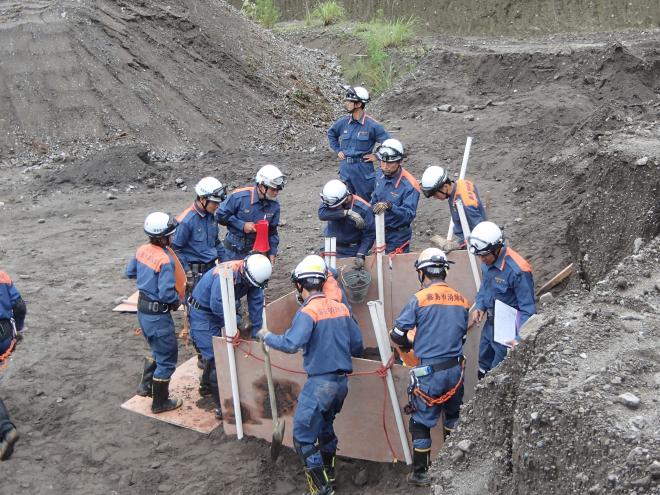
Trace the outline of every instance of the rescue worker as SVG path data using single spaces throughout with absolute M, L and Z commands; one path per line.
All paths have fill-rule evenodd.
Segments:
M 145 357 L 141 382 L 136 393 L 142 396 L 152 396 L 153 400 L 151 408 L 153 413 L 160 413 L 178 408 L 182 405 L 182 399 L 169 399 L 169 380 L 175 370 L 178 357 L 178 349 L 174 323 L 170 312 L 176 310 L 184 300 L 186 281 L 185 271 L 170 245 L 172 237 L 175 233 L 178 223 L 174 216 L 161 212 L 155 212 L 147 216 L 144 223 L 144 230 L 149 239 L 149 243 L 140 246 L 126 268 L 126 277 L 137 278 L 137 285 L 139 292 L 137 317 L 143 334 L 152 351 L 152 358 Z
M 412 235 L 412 223 L 416 216 L 419 199 L 419 185 L 415 178 L 401 166 L 404 158 L 404 149 L 402 143 L 395 139 L 388 139 L 378 148 L 376 155 L 380 163 L 381 170 L 377 177 L 375 190 L 370 202 L 376 215 L 385 211 L 385 231 L 386 253 L 405 253 L 409 252 Z
M 339 180 L 334 179 L 325 184 L 321 194 L 322 201 L 318 211 L 319 220 L 328 221 L 323 234 L 327 237 L 336 237 L 336 252 L 338 258 L 356 257 L 355 266 L 361 268 L 364 264 L 364 260 L 372 246 L 375 239 L 375 228 L 374 217 L 369 203 L 356 194 L 351 194 L 346 184 Z
M 372 151 L 377 143 L 381 143 L 390 137 L 381 124 L 365 113 L 365 106 L 370 100 L 368 91 L 362 87 L 343 86 L 345 93 L 345 109 L 349 115 L 339 118 L 330 128 L 327 134 L 330 147 L 336 153 L 340 163 L 339 175 L 341 180 L 347 184 L 349 191 L 368 201 L 374 189 L 375 179 L 374 165 L 376 158 Z
M 277 199 L 278 194 L 284 187 L 287 181 L 286 176 L 275 166 L 270 163 L 260 168 L 256 175 L 255 185 L 245 187 L 234 190 L 230 196 L 221 204 L 216 214 L 219 224 L 227 226 L 228 232 L 224 240 L 225 253 L 223 261 L 238 260 L 244 259 L 252 250 L 256 237 L 256 223 L 261 220 L 266 220 L 268 224 L 268 237 L 270 249 L 267 253 L 273 265 L 278 251 L 279 237 L 277 229 L 280 217 L 280 205 Z
M 477 224 L 468 239 L 468 250 L 482 261 L 482 282 L 475 301 L 475 308 L 470 325 L 479 322 L 486 318 L 481 334 L 479 364 L 479 378 L 483 378 L 487 372 L 494 368 L 507 356 L 507 346 L 494 341 L 494 313 L 495 301 L 499 300 L 519 311 L 519 326 L 523 325 L 536 311 L 532 270 L 531 265 L 516 252 L 504 243 L 502 231 L 495 223 L 487 221 Z
M 359 329 L 344 305 L 325 296 L 322 291 L 327 277 L 326 266 L 323 259 L 315 254 L 304 258 L 293 271 L 292 280 L 303 303 L 294 318 L 291 326 L 283 335 L 276 335 L 263 328 L 257 336 L 272 348 L 292 354 L 302 348 L 304 359 L 304 368 L 308 375 L 308 379 L 300 393 L 294 419 L 293 439 L 295 451 L 302 458 L 311 494 L 333 494 L 334 462 L 338 442 L 333 426 L 335 416 L 340 412 L 348 390 L 348 379 L 346 375 L 352 372 L 352 357 L 360 357 L 363 351 L 362 337 Z
M 419 256 L 415 265 L 422 289 L 412 296 L 397 318 L 390 334 L 392 341 L 403 348 L 412 348 L 420 364 L 411 370 L 411 385 L 409 390 L 411 414 L 409 426 L 413 441 L 413 470 L 406 478 L 411 485 L 428 486 L 432 481 L 427 473 L 430 465 L 431 441 L 430 430 L 436 426 L 444 410 L 444 432 L 447 436 L 457 423 L 463 396 L 463 373 L 464 369 L 463 342 L 467 331 L 469 304 L 461 294 L 448 286 L 445 280 L 449 266 L 445 253 L 437 248 L 426 248 Z M 416 327 L 414 340 L 411 334 Z
M 263 291 L 272 273 L 272 266 L 268 258 L 261 254 L 248 255 L 244 260 L 236 260 L 224 263 L 207 272 L 193 290 L 192 296 L 188 301 L 190 309 L 190 334 L 204 361 L 204 368 L 200 381 L 199 392 L 201 396 L 212 396 L 216 409 L 216 416 L 221 417 L 221 411 L 212 340 L 213 336 L 221 336 L 221 330 L 224 325 L 224 312 L 220 284 L 220 270 L 225 266 L 231 269 L 233 276 L 234 291 L 236 299 L 247 296 L 250 318 L 253 324 L 253 337 L 262 326 L 262 314 L 264 303 L 264 295 Z
M 220 204 L 226 197 L 226 189 L 220 181 L 213 177 L 204 177 L 195 185 L 196 199 L 177 219 L 179 223 L 172 241 L 172 247 L 177 255 L 186 273 L 188 295 L 204 273 L 213 268 L 218 260 L 223 258 L 223 246 L 218 236 L 219 230 L 214 215 Z
M 9 275 L 5 271 L 0 271 L 0 358 L 0 362 L 8 357 L 17 341 L 21 338 L 21 333 L 24 328 L 24 322 L 27 311 L 25 303 Z M 0 398 L 0 461 L 8 460 L 13 453 L 14 446 L 20 437 L 15 426 L 11 421 L 9 413 L 4 403 Z
M 465 249 L 467 244 L 464 236 L 456 202 L 460 199 L 463 205 L 469 227 L 471 232 L 480 222 L 487 221 L 486 212 L 475 185 L 470 180 L 460 179 L 454 182 L 449 178 L 448 173 L 442 166 L 430 166 L 424 171 L 421 181 L 421 190 L 425 197 L 441 200 L 448 200 L 449 211 L 453 222 L 453 232 L 457 241 L 447 241 L 444 250 Z

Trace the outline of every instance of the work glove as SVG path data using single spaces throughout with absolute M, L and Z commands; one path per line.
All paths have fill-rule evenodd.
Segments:
M 373 213 L 375 214 L 379 214 L 387 210 L 391 209 L 392 205 L 390 202 L 379 202 L 374 205 L 373 209 Z
M 353 267 L 357 270 L 363 269 L 365 263 L 365 259 L 364 256 L 357 256 L 355 259 Z
M 266 337 L 270 332 L 265 328 L 261 328 L 256 334 L 255 336 L 258 341 L 263 342 L 264 342 Z
M 361 215 L 350 208 L 349 210 L 346 210 L 346 216 L 355 223 L 357 229 L 362 230 L 365 228 L 365 222 Z

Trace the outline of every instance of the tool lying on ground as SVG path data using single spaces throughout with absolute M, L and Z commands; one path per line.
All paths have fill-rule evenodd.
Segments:
M 432 244 L 441 249 L 447 254 L 453 251 L 461 249 L 461 246 L 459 242 L 454 240 L 448 239 L 442 236 L 436 234 L 432 236 L 430 240 Z
M 274 383 L 272 375 L 272 370 L 269 352 L 266 344 L 262 341 L 262 348 L 264 355 L 264 366 L 267 379 L 272 419 L 273 419 L 273 431 L 271 447 L 271 458 L 274 462 L 278 457 L 281 449 L 285 427 L 285 421 L 280 422 L 278 415 Z

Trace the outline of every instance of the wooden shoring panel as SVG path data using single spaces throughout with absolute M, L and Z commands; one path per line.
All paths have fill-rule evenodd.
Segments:
M 392 462 L 394 458 L 383 429 L 383 404 L 385 400 L 385 423 L 390 443 L 394 450 L 394 457 L 402 462 L 404 458 L 389 397 L 386 393 L 382 378 L 374 373 L 381 367 L 379 362 L 362 359 L 353 359 L 354 372 L 369 372 L 373 374 L 349 377 L 349 392 L 341 412 L 337 417 L 334 424 L 339 443 L 337 455 L 380 462 Z M 236 348 L 237 368 L 239 379 L 239 393 L 243 417 L 243 427 L 245 434 L 271 441 L 273 431 L 266 380 L 262 359 L 263 355 L 260 343 L 253 341 L 244 341 Z M 284 445 L 292 448 L 293 418 L 299 394 L 307 378 L 305 374 L 282 370 L 276 367 L 302 372 L 302 353 L 286 354 L 271 349 L 271 357 L 280 421 L 286 421 Z M 235 435 L 236 431 L 227 358 L 226 342 L 222 338 L 214 337 L 213 342 L 225 431 L 229 435 Z M 408 370 L 398 365 L 393 365 L 392 372 L 399 402 L 402 408 L 407 402 Z M 443 443 L 441 427 L 432 430 L 434 456 L 439 451 Z M 412 440 L 407 432 L 409 445 Z
M 170 387 L 170 396 L 183 399 L 183 405 L 178 409 L 154 415 L 151 411 L 152 398 L 148 397 L 135 396 L 122 404 L 121 408 L 158 420 L 205 434 L 209 433 L 223 422 L 216 420 L 211 399 L 201 400 L 198 390 L 200 371 L 197 367 L 197 356 L 186 361 L 179 366 L 171 378 Z M 200 408 L 197 404 L 205 401 L 208 407 Z

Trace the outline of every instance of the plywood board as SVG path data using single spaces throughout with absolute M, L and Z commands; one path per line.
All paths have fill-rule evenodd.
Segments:
M 121 407 L 133 412 L 178 426 L 207 434 L 223 423 L 215 418 L 211 399 L 201 399 L 198 392 L 200 371 L 197 367 L 197 357 L 193 357 L 180 365 L 172 376 L 170 384 L 170 396 L 183 399 L 183 405 L 178 409 L 154 415 L 151 411 L 152 398 L 148 397 L 135 396 L 121 405 Z M 207 407 L 201 408 L 197 405 L 203 401 Z
M 378 462 L 393 462 L 393 457 L 403 462 L 404 457 L 389 397 L 385 395 L 382 378 L 374 374 L 360 376 L 350 376 L 349 381 L 349 392 L 341 412 L 335 420 L 335 428 L 339 441 L 339 456 L 371 460 Z M 273 430 L 266 379 L 262 359 L 261 344 L 253 341 L 244 341 L 235 349 L 244 434 L 271 441 Z M 287 354 L 272 350 L 271 356 L 280 420 L 286 422 L 284 445 L 292 447 L 293 418 L 298 396 L 307 378 L 302 369 L 303 359 L 301 353 Z M 224 421 L 224 432 L 229 435 L 235 435 L 236 431 L 227 355 L 227 345 L 223 338 L 214 337 L 214 348 Z M 395 364 L 392 369 L 393 377 L 401 409 L 407 402 L 408 370 Z M 380 366 L 379 362 L 362 359 L 353 359 L 354 372 L 375 372 Z M 442 446 L 442 428 L 435 428 L 432 432 L 434 456 Z M 394 457 L 388 443 L 383 428 L 383 401 L 385 401 L 385 423 L 389 438 L 394 450 Z M 406 431 L 408 418 L 404 416 Z M 285 368 L 291 371 L 285 371 L 277 367 Z M 409 445 L 411 441 L 407 432 Z

